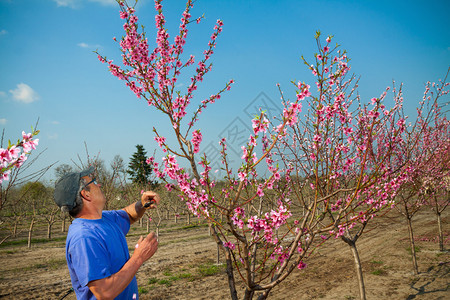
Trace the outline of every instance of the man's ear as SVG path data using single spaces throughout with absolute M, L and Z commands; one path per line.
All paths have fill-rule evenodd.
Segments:
M 79 193 L 83 196 L 81 197 L 87 201 L 91 201 L 90 196 L 90 191 L 84 189 Z

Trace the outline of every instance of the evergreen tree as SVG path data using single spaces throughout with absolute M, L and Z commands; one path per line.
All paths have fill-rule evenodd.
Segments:
M 151 182 L 150 178 L 152 171 L 151 167 L 146 163 L 146 159 L 147 159 L 146 155 L 147 153 L 142 145 L 136 145 L 137 150 L 130 159 L 130 162 L 128 166 L 127 172 L 130 176 L 129 179 L 131 179 L 133 183 L 136 183 L 140 185 L 146 185 L 148 184 L 153 185 L 153 182 Z

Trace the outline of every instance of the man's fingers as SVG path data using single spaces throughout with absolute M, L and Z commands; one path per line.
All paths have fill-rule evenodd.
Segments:
M 136 245 L 135 244 L 135 248 L 138 248 L 140 243 L 144 240 L 144 237 L 142 236 L 141 235 Z
M 147 191 L 143 193 L 141 197 L 143 203 L 144 202 L 145 202 L 144 206 L 147 207 L 152 206 L 150 205 L 155 204 L 151 207 L 154 208 L 155 206 L 155 205 L 159 204 L 160 200 L 159 195 L 156 193 L 152 191 Z M 151 204 L 148 204 L 149 203 Z

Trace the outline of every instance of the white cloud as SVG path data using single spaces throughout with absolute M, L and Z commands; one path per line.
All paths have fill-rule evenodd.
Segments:
M 6 97 L 6 93 L 2 91 L 0 91 L 0 98 Z
M 97 49 L 101 47 L 101 46 L 97 44 L 93 45 L 88 44 L 83 42 L 79 43 L 76 45 L 82 48 L 84 48 Z
M 84 2 L 92 2 L 100 4 L 104 6 L 117 6 L 117 1 L 115 0 L 53 0 L 57 5 L 59 7 L 68 7 L 74 9 L 76 9 L 80 7 L 83 3 Z
M 55 125 L 59 125 L 61 123 L 58 121 L 52 121 L 51 124 Z
M 7 119 L 4 118 L 0 118 L 0 125 L 5 125 L 7 123 Z
M 54 0 L 56 3 L 58 7 L 62 7 L 77 8 L 79 5 L 80 1 L 78 0 Z
M 107 5 L 111 5 L 115 6 L 117 5 L 117 1 L 115 0 L 89 0 L 90 2 L 94 2 L 107 6 Z
M 31 87 L 24 83 L 19 83 L 21 84 L 17 84 L 17 88 L 15 90 L 11 90 L 9 91 L 13 96 L 14 100 L 19 101 L 17 102 L 29 103 L 33 102 L 39 99 L 39 96 Z
M 0 37 L 1 35 L 5 35 L 9 32 L 7 30 L 3 29 L 1 30 L 0 31 Z

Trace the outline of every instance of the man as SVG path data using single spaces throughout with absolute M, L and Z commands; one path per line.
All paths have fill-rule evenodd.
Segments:
M 150 191 L 142 193 L 141 200 L 118 211 L 103 211 L 106 200 L 93 174 L 94 168 L 92 167 L 79 173 L 71 173 L 64 176 L 56 183 L 54 195 L 55 202 L 64 211 L 68 211 L 75 219 L 70 226 L 66 241 L 66 257 L 73 287 L 78 299 L 138 299 L 138 290 L 135 275 L 142 264 L 156 253 L 158 243 L 155 234 L 151 232 L 145 239 L 141 236 L 131 257 L 129 253 L 125 235 L 129 232 L 130 225 L 142 217 L 146 209 L 145 205 L 155 209 L 160 200 L 158 194 Z

